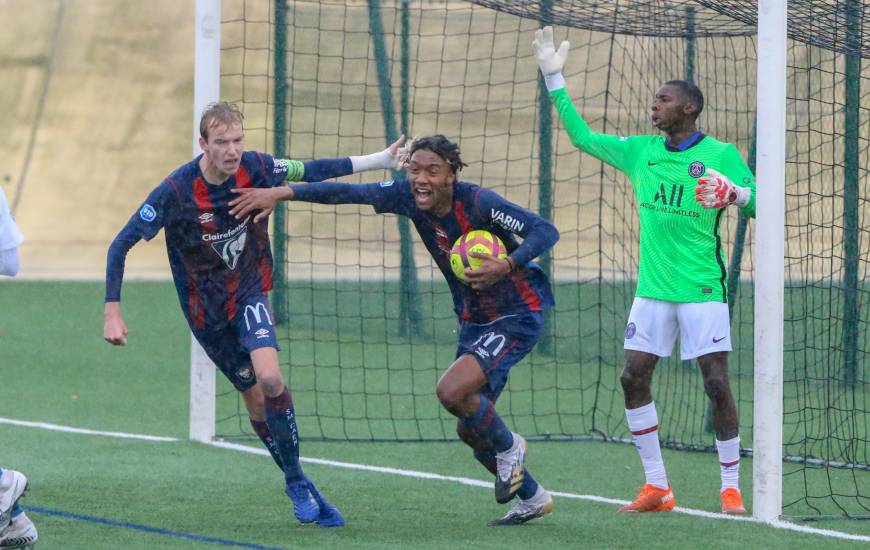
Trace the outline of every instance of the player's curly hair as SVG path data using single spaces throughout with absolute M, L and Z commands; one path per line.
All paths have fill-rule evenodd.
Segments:
M 684 80 L 671 80 L 664 83 L 679 88 L 684 95 L 689 99 L 689 101 L 695 104 L 697 109 L 693 116 L 697 119 L 704 107 L 704 96 L 698 86 L 691 82 Z
M 237 123 L 243 125 L 244 116 L 237 105 L 229 102 L 215 102 L 207 105 L 202 114 L 200 124 L 200 135 L 207 140 L 209 129 L 213 128 L 219 125 L 224 125 L 228 127 Z
M 419 150 L 426 150 L 436 154 L 445 160 L 455 174 L 468 165 L 462 161 L 459 145 L 447 139 L 444 135 L 437 134 L 420 138 L 416 138 L 411 146 L 409 153 L 409 157 Z

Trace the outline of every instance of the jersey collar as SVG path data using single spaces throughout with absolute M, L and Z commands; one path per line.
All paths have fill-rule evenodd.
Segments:
M 671 152 L 681 152 L 693 147 L 702 141 L 706 137 L 701 131 L 697 131 L 691 136 L 682 142 L 676 145 L 671 144 L 670 142 L 666 140 L 665 145 L 666 149 Z

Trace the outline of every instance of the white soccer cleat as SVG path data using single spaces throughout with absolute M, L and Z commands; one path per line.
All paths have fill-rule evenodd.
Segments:
M 26 515 L 26 513 L 21 513 L 11 521 L 9 525 L 4 531 L 0 532 L 0 549 L 30 549 L 34 547 L 38 537 L 36 528 L 32 521 Z
M 11 517 L 11 512 L 14 505 L 27 489 L 28 483 L 26 476 L 20 472 L 8 469 L 4 469 L 0 478 L 0 533 L 9 525 Z
M 513 440 L 512 447 L 496 454 L 497 466 L 497 472 L 495 484 L 495 497 L 497 502 L 501 504 L 509 502 L 521 487 L 525 477 L 524 458 L 528 443 L 518 434 L 512 432 Z
M 512 525 L 519 525 L 551 513 L 553 509 L 553 503 L 551 495 L 539 485 L 537 490 L 534 496 L 527 500 L 521 500 L 503 517 L 490 523 L 491 526 Z

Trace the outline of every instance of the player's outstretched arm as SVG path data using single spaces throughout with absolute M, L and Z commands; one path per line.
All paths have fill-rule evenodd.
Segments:
M 257 212 L 253 220 L 255 223 L 267 217 L 274 209 L 278 202 L 286 200 L 294 200 L 295 194 L 292 188 L 281 185 L 285 181 L 293 182 L 302 181 L 316 183 L 354 173 L 370 170 L 397 170 L 402 168 L 407 161 L 410 147 L 414 140 L 405 143 L 405 135 L 401 136 L 387 148 L 379 152 L 361 156 L 352 156 L 340 159 L 328 159 L 308 161 L 304 163 L 292 160 L 276 161 L 276 172 L 278 162 L 283 162 L 287 170 L 285 179 L 275 182 L 276 188 L 238 188 L 230 190 L 239 196 L 228 203 L 231 215 L 238 219 L 242 219 L 252 213 Z M 309 199 L 313 202 L 323 202 L 335 204 L 349 202 L 366 202 L 352 198 L 345 200 L 344 193 L 326 192 L 327 200 Z M 329 184 L 335 186 L 340 186 L 349 184 Z
M 255 223 L 266 216 L 280 200 L 293 200 L 323 204 L 359 204 L 378 205 L 389 199 L 391 193 L 399 186 L 393 186 L 393 181 L 358 184 L 335 182 L 316 182 L 292 185 L 288 187 L 267 189 L 257 188 L 232 189 L 239 197 L 230 202 L 231 207 L 230 214 L 240 219 L 257 210 L 262 210 L 254 219 Z
M 404 146 L 405 138 L 402 134 L 397 140 L 384 150 L 366 155 L 324 159 L 318 159 L 305 162 L 290 159 L 274 160 L 274 170 L 271 176 L 273 186 L 282 186 L 289 182 L 319 182 L 337 178 L 351 174 L 372 170 L 400 170 L 407 159 L 408 144 Z
M 566 83 L 562 72 L 571 44 L 566 40 L 561 42 L 558 50 L 554 47 L 553 27 L 547 26 L 536 31 L 532 45 L 534 55 L 556 111 L 564 126 L 572 143 L 578 148 L 626 173 L 630 173 L 636 161 L 636 155 L 631 151 L 633 138 L 626 138 L 618 136 L 593 132 L 576 109 L 565 87 Z

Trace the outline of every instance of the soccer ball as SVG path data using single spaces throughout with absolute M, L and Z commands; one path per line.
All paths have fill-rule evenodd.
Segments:
M 507 257 L 507 249 L 499 237 L 485 230 L 472 230 L 458 238 L 451 249 L 450 262 L 453 273 L 461 281 L 465 282 L 465 275 L 464 270 L 467 266 L 473 270 L 480 266 L 481 260 L 470 255 L 473 252 L 490 255 L 503 260 Z

